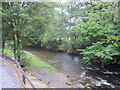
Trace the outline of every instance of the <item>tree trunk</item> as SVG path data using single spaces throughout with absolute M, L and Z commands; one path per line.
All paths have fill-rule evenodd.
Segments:
M 16 58 L 16 44 L 14 32 L 13 30 L 13 36 L 14 48 L 14 58 Z
M 15 34 L 17 35 L 17 57 L 19 63 L 20 61 L 20 38 L 19 33 Z
M 4 54 L 4 52 L 5 40 L 3 40 L 2 43 L 2 58 Z

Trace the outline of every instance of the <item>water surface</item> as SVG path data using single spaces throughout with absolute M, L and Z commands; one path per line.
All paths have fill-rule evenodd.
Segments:
M 98 65 L 94 65 L 90 66 L 84 65 L 81 63 L 82 61 L 81 57 L 76 55 L 71 55 L 61 52 L 55 52 L 51 51 L 41 48 L 26 47 L 22 50 L 26 50 L 24 51 L 31 53 L 37 57 L 42 59 L 44 61 L 55 67 L 59 73 L 62 73 L 63 75 L 57 73 L 47 74 L 42 75 L 41 72 L 44 72 L 38 69 L 34 69 L 37 77 L 39 78 L 43 78 L 48 81 L 52 82 L 55 87 L 67 87 L 63 85 L 64 84 L 66 84 L 68 81 L 71 85 L 67 86 L 70 87 L 78 87 L 82 88 L 87 87 L 99 87 L 101 88 L 106 87 L 106 88 L 110 87 L 114 88 L 115 87 L 119 87 L 120 85 L 120 69 L 116 67 L 114 69 L 111 65 L 111 68 L 110 66 L 106 68 L 99 67 Z M 53 75 L 55 77 L 52 77 Z M 59 83 L 54 83 L 57 82 Z M 50 76 L 51 74 L 52 76 Z M 54 78 L 55 80 L 53 80 Z M 63 83 L 64 81 L 65 83 Z M 61 84 L 62 82 L 63 84 Z M 56 76 L 56 79 L 55 78 Z M 66 80 L 67 79 L 69 80 Z M 59 84 L 61 85 L 58 85 Z

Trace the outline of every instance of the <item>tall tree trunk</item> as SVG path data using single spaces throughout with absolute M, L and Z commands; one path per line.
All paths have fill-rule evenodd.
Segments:
M 14 31 L 13 32 L 13 36 L 14 48 L 14 58 L 16 58 L 16 43 Z
M 16 33 L 17 39 L 17 57 L 19 63 L 20 61 L 20 37 L 19 33 Z
M 14 48 L 13 46 L 14 50 L 14 58 L 16 58 L 16 42 L 15 35 L 14 30 L 12 34 L 13 34 L 12 38 L 13 36 L 13 40 Z M 12 30 L 14 27 L 13 22 L 12 24 L 11 22 Z M 11 21 L 12 23 L 12 20 Z
M 4 51 L 5 41 L 4 39 L 2 42 L 2 57 L 4 55 Z

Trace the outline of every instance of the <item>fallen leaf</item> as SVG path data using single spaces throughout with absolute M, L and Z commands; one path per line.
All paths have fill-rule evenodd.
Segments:
M 83 76 L 85 75 L 80 75 L 81 78 L 85 77 Z
M 70 85 L 74 85 L 74 84 L 70 82 L 66 82 L 66 84 Z

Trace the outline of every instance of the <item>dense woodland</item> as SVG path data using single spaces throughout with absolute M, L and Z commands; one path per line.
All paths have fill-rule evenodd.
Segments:
M 120 26 L 119 28 L 120 22 L 120 15 L 120 11 L 119 9 L 120 3 L 116 2 L 83 2 L 85 3 L 79 2 L 72 2 L 63 4 L 55 2 L 40 2 L 42 3 L 34 2 L 13 2 L 9 3 L 7 2 L 3 2 L 2 5 L 2 53 L 4 53 L 4 48 L 9 47 L 9 49 L 12 49 L 14 53 L 14 57 L 18 59 L 19 62 L 21 53 L 20 52 L 23 46 L 37 46 L 49 49 L 63 51 L 69 53 L 78 53 L 76 54 L 82 55 L 84 64 L 91 64 L 91 62 L 95 62 L 100 64 L 103 66 L 109 64 L 120 64 Z

